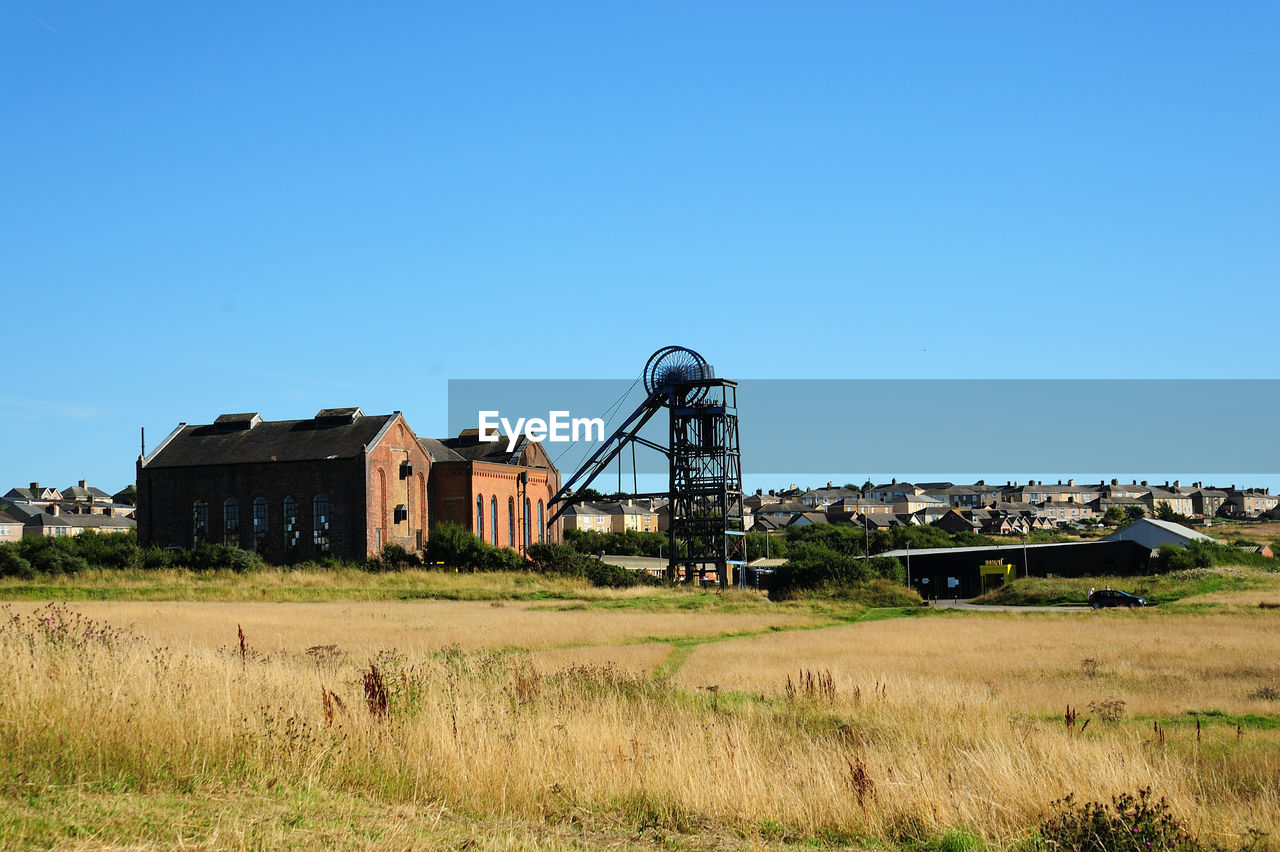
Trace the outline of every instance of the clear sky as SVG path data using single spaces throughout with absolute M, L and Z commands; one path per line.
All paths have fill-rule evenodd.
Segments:
M 60 487 L 83 477 L 110 491 L 131 482 L 141 425 L 152 445 L 180 421 L 209 422 L 221 412 L 260 411 L 266 419 L 306 418 L 322 407 L 358 405 L 373 414 L 398 409 L 426 436 L 444 432 L 447 378 L 632 378 L 657 348 L 673 342 L 702 351 L 724 376 L 747 378 L 1072 377 L 1275 378 L 1280 248 L 1280 3 L 505 2 L 463 3 L 70 3 L 12 0 L 0 7 L 0 322 L 7 359 L 0 396 L 0 491 L 35 480 Z

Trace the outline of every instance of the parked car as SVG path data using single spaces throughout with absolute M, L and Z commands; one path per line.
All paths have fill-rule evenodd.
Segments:
M 1131 608 L 1136 607 L 1145 607 L 1147 603 L 1145 598 L 1122 591 L 1107 589 L 1093 591 L 1089 597 L 1089 605 L 1094 609 L 1105 607 L 1116 607 L 1123 606 Z

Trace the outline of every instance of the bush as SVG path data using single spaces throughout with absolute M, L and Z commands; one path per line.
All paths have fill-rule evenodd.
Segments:
M 1174 818 L 1164 797 L 1153 802 L 1151 788 L 1142 788 L 1136 795 L 1122 794 L 1112 798 L 1110 807 L 1096 802 L 1077 804 L 1071 794 L 1050 804 L 1054 812 L 1040 827 L 1037 847 L 1041 849 L 1070 849 L 1079 852 L 1165 852 L 1169 850 L 1192 850 L 1197 848 L 1196 842 L 1179 820 Z
M 644 572 L 634 571 L 605 563 L 598 559 L 580 552 L 568 545 L 555 543 L 532 544 L 529 553 L 535 570 L 541 573 L 585 578 L 594 585 L 601 587 L 626 588 L 641 585 L 661 585 L 663 581 Z
M 482 557 L 485 550 L 490 548 L 463 526 L 452 523 L 441 523 L 431 528 L 425 551 L 425 561 L 431 565 L 440 565 L 456 569 L 462 568 L 477 569 L 482 567 Z
M 885 557 L 864 558 L 840 552 L 823 544 L 806 544 L 794 545 L 788 561 L 777 570 L 770 585 L 770 591 L 784 597 L 796 591 L 825 589 L 831 591 L 867 583 L 876 579 L 886 579 L 901 583 L 905 578 L 905 571 L 897 558 Z
M 387 543 L 379 554 L 367 560 L 366 566 L 370 571 L 381 572 L 401 571 L 408 567 L 420 565 L 422 561 L 414 554 L 410 553 L 402 546 L 396 543 Z
M 205 544 L 190 553 L 189 566 L 194 571 L 230 570 L 236 573 L 242 573 L 261 570 L 266 566 L 261 556 L 254 552 L 227 545 L 215 544 Z
M 34 578 L 35 570 L 31 564 L 18 550 L 14 544 L 6 543 L 0 545 L 0 577 L 16 577 L 28 580 Z

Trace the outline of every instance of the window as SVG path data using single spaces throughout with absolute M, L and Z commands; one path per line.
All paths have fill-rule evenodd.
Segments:
M 523 503 L 523 521 L 522 525 L 523 541 L 523 547 L 526 552 L 531 540 L 531 524 L 530 501 L 526 496 Z
M 330 549 L 330 541 L 329 504 L 326 495 L 317 495 L 313 500 L 313 546 L 318 553 L 328 553 Z
M 537 518 L 538 530 L 538 539 L 539 543 L 545 543 L 546 539 L 544 520 L 544 507 L 542 499 L 538 500 L 538 514 Z
M 476 535 L 482 542 L 484 539 L 484 505 L 482 495 L 477 495 L 476 500 Z
M 515 505 L 514 498 L 508 498 L 508 547 L 515 548 Z
M 298 520 L 298 502 L 291 496 L 287 496 L 283 502 L 283 521 L 285 537 L 285 550 L 287 555 L 293 556 L 297 554 L 299 545 L 300 535 Z
M 491 542 L 494 547 L 498 546 L 498 516 L 497 497 L 493 496 L 490 503 L 491 510 L 490 514 L 491 526 Z
M 207 539 L 208 517 L 208 505 L 203 499 L 198 499 L 193 503 L 192 518 L 192 536 L 193 548 L 200 547 Z
M 253 547 L 258 552 L 264 552 L 266 547 L 266 538 L 269 530 L 268 517 L 268 507 L 267 500 L 260 496 L 253 501 Z
M 238 500 L 233 497 L 225 500 L 223 506 L 224 536 L 224 544 L 239 547 L 239 513 Z

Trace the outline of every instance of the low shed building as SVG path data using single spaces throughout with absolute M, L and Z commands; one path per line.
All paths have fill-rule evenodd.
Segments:
M 983 592 L 983 567 L 989 565 L 1013 565 L 1011 575 L 1016 577 L 1053 575 L 1065 577 L 1112 576 L 1127 576 L 1146 573 L 1151 549 L 1132 541 L 1096 541 L 1037 544 L 895 550 L 879 555 L 895 557 L 908 569 L 911 585 L 925 598 L 971 598 Z

